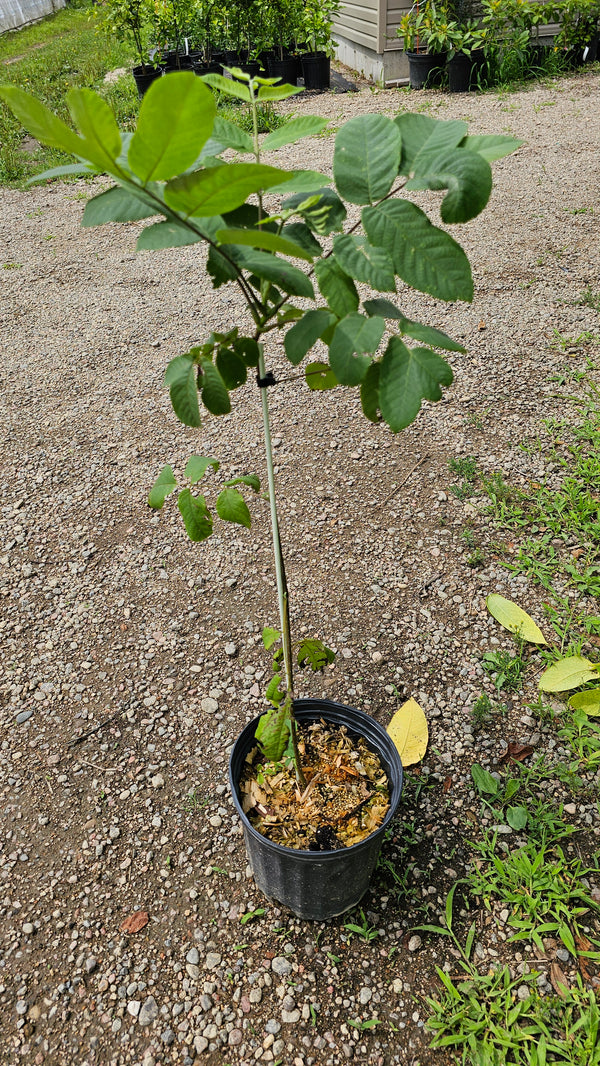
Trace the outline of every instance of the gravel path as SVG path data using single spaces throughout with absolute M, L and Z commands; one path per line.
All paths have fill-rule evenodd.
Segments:
M 380 933 L 368 943 L 346 931 L 344 918 L 317 927 L 258 897 L 247 868 L 241 835 L 225 786 L 228 749 L 244 723 L 261 709 L 266 664 L 259 632 L 277 621 L 266 508 L 256 501 L 252 531 L 217 533 L 206 545 L 189 546 L 172 506 L 156 517 L 145 505 L 148 489 L 165 461 L 180 471 L 192 450 L 220 458 L 225 476 L 262 470 L 257 392 L 250 384 L 234 396 L 243 418 L 206 418 L 201 437 L 176 423 L 161 381 L 166 362 L 214 329 L 244 322 L 236 293 L 224 288 L 213 294 L 193 249 L 134 255 L 138 224 L 80 230 L 83 202 L 94 189 L 82 182 L 3 192 L 0 204 L 3 363 L 1 556 L 3 662 L 0 779 L 4 836 L 0 862 L 0 1023 L 6 1064 L 230 1064 L 445 1063 L 428 1050 L 422 994 L 430 992 L 446 944 L 423 942 L 410 929 L 435 917 L 470 854 L 467 840 L 480 816 L 468 773 L 474 759 L 492 767 L 510 740 L 531 742 L 542 752 L 557 747 L 548 729 L 524 705 L 537 694 L 534 671 L 499 726 L 474 734 L 469 711 L 481 691 L 494 692 L 480 659 L 489 646 L 513 647 L 485 612 L 484 595 L 493 590 L 518 600 L 541 622 L 543 595 L 500 565 L 492 546 L 498 535 L 475 503 L 453 497 L 448 459 L 472 454 L 486 474 L 499 470 L 519 485 L 553 473 L 541 455 L 517 447 L 537 434 L 541 417 L 564 416 L 577 385 L 550 380 L 566 367 L 583 370 L 599 349 L 580 335 L 599 331 L 598 312 L 576 303 L 586 289 L 599 291 L 600 76 L 587 74 L 515 94 L 458 97 L 365 89 L 355 95 L 321 97 L 294 106 L 328 116 L 335 127 L 353 113 L 418 108 L 441 118 L 469 118 L 471 132 L 510 132 L 526 142 L 515 155 L 495 164 L 491 207 L 458 234 L 474 265 L 474 304 L 449 307 L 402 293 L 404 309 L 464 340 L 469 354 L 453 357 L 456 385 L 398 438 L 363 421 L 354 393 L 313 395 L 297 381 L 271 391 L 295 632 L 317 633 L 340 653 L 329 677 L 302 679 L 303 695 L 324 695 L 363 707 L 386 723 L 403 696 L 417 697 L 430 719 L 431 746 L 383 857 L 409 881 L 406 894 L 383 869 L 363 905 L 368 924 Z M 288 163 L 329 169 L 334 139 L 329 135 L 287 152 Z M 503 933 L 487 919 L 476 950 L 480 959 L 503 958 Z M 466 528 L 485 549 L 485 566 L 469 568 Z M 572 811 L 598 834 L 598 809 L 583 804 Z M 149 919 L 136 933 L 122 926 L 136 910 Z M 577 340 L 561 352 L 554 331 Z M 280 349 L 273 344 L 269 362 L 284 369 Z M 363 1032 L 350 1021 L 382 1021 Z

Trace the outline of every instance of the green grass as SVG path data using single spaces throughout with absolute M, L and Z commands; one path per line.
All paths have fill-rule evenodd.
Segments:
M 35 25 L 4 36 L 0 41 L 0 82 L 7 84 L 16 84 L 37 97 L 72 126 L 65 99 L 68 90 L 75 87 L 89 87 L 99 90 L 111 105 L 122 128 L 132 129 L 138 109 L 138 97 L 132 77 L 128 75 L 112 86 L 103 85 L 104 76 L 108 71 L 121 67 L 129 68 L 134 64 L 128 48 L 102 31 L 90 2 L 78 8 L 69 7 Z M 20 187 L 35 173 L 73 160 L 55 149 L 31 146 L 27 151 L 22 146 L 27 133 L 4 104 L 0 102 L 0 184 Z M 5 61 L 20 56 L 14 63 Z

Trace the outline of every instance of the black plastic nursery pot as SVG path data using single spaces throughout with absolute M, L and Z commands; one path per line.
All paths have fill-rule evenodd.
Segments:
M 302 74 L 304 81 L 305 89 L 310 90 L 327 90 L 330 86 L 330 57 L 323 52 L 309 52 L 301 56 L 302 70 Z
M 269 77 L 278 77 L 286 84 L 296 85 L 298 73 L 296 57 L 289 56 L 282 59 L 273 57 L 269 57 L 268 62 L 268 71 Z
M 451 59 L 447 62 L 448 82 L 448 87 L 449 91 L 454 93 L 467 92 L 477 84 L 477 60 L 474 56 L 465 54 L 464 52 L 455 52 Z
M 148 65 L 145 68 L 140 65 L 133 68 L 132 73 L 135 81 L 139 96 L 142 97 L 154 80 L 163 75 L 163 71 L 161 67 L 156 68 Z
M 406 51 L 409 64 L 409 79 L 411 89 L 418 89 L 439 87 L 443 81 L 447 58 L 447 52 L 439 53 L 415 52 Z
M 294 702 L 294 713 L 299 723 L 308 723 L 322 719 L 333 725 L 346 726 L 350 734 L 364 739 L 371 750 L 377 753 L 387 775 L 390 794 L 390 807 L 381 826 L 361 842 L 350 847 L 332 851 L 316 851 L 291 849 L 271 841 L 255 829 L 242 809 L 238 787 L 246 757 L 254 746 L 258 717 L 247 725 L 235 743 L 230 757 L 229 780 L 234 803 L 242 824 L 247 853 L 257 887 L 264 895 L 285 905 L 299 918 L 323 921 L 341 914 L 356 905 L 367 890 L 377 861 L 385 833 L 396 812 L 401 796 L 403 781 L 402 765 L 397 749 L 383 727 L 371 717 L 357 709 L 322 699 L 302 699 Z

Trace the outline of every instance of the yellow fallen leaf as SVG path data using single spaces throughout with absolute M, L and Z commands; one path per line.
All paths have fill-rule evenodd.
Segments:
M 400 755 L 401 760 L 404 767 L 418 763 L 423 757 L 426 751 L 428 742 L 428 727 L 424 712 L 415 700 L 411 698 L 396 712 L 387 727 L 387 731 L 394 743 Z
M 516 604 L 498 594 L 490 594 L 486 600 L 487 608 L 496 620 L 505 628 L 527 642 L 538 644 L 547 644 L 546 640 L 539 628 L 530 616 Z

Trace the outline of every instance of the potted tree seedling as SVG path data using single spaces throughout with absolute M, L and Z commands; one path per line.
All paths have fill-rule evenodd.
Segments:
M 108 30 L 118 39 L 126 42 L 133 46 L 139 62 L 132 71 L 140 97 L 143 95 L 153 80 L 162 75 L 162 69 L 154 65 L 150 59 L 148 44 L 148 29 L 153 11 L 149 0 L 103 0 L 101 14 Z
M 445 5 L 436 3 L 432 0 L 416 0 L 412 8 L 402 17 L 397 32 L 403 40 L 403 48 L 408 58 L 410 87 L 414 89 L 430 88 L 442 84 L 448 53 L 452 46 L 452 37 L 458 30 L 458 23 L 452 19 Z
M 83 225 L 151 220 L 138 236 L 138 250 L 198 245 L 200 272 L 206 268 L 214 286 L 233 284 L 246 306 L 247 328 L 227 324 L 169 363 L 165 377 L 175 414 L 185 425 L 199 428 L 203 418 L 234 412 L 237 388 L 254 389 L 262 417 L 279 620 L 278 629 L 265 628 L 264 642 L 275 655 L 275 674 L 267 690 L 270 709 L 246 726 L 232 748 L 230 782 L 258 888 L 305 918 L 324 919 L 355 905 L 367 887 L 383 837 L 399 801 L 403 772 L 395 744 L 374 718 L 352 708 L 322 700 L 297 700 L 294 655 L 318 668 L 330 662 L 331 652 L 317 639 L 294 643 L 290 620 L 271 443 L 269 396 L 281 371 L 277 362 L 267 367 L 263 338 L 281 331 L 285 359 L 317 397 L 320 390 L 358 388 L 364 416 L 397 434 L 415 419 L 423 401 L 436 401 L 452 380 L 452 369 L 440 352 L 462 352 L 462 346 L 437 328 L 408 318 L 394 300 L 399 283 L 441 301 L 471 300 L 474 290 L 469 260 L 457 241 L 404 195 L 411 190 L 445 190 L 440 209 L 444 225 L 464 224 L 484 210 L 492 188 L 490 161 L 511 151 L 519 142 L 503 136 L 469 136 L 465 121 L 442 122 L 425 115 L 365 115 L 346 121 L 335 137 L 332 185 L 325 175 L 264 163 L 263 154 L 322 131 L 326 122 L 303 114 L 259 142 L 217 116 L 212 89 L 244 99 L 256 117 L 257 104 L 289 97 L 299 90 L 260 77 L 239 82 L 212 73 L 200 78 L 185 72 L 158 80 L 143 99 L 134 135 L 121 135 L 107 102 L 88 89 L 71 90 L 67 99 L 78 134 L 17 86 L 0 87 L 1 97 L 36 139 L 76 155 L 84 174 L 106 172 L 114 183 L 86 203 Z M 197 543 L 209 538 L 217 521 L 251 527 L 250 499 L 261 487 L 256 474 L 225 478 L 209 503 L 222 457 L 193 454 L 187 464 L 181 486 L 170 464 L 163 467 L 150 493 L 149 504 L 159 509 L 174 491 L 189 537 Z M 247 155 L 245 160 L 219 161 L 226 147 Z M 361 215 L 348 224 L 347 206 Z
M 341 7 L 341 0 L 305 0 L 302 17 L 304 33 L 309 49 L 301 58 L 305 89 L 323 90 L 330 87 L 330 64 L 335 48 L 331 35 L 333 24 L 333 16 Z

